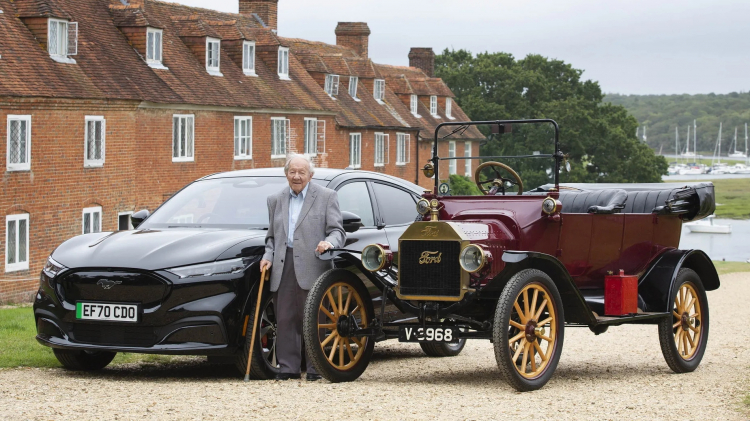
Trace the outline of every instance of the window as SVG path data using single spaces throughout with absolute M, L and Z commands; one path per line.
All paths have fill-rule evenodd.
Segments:
M 317 154 L 317 119 L 311 118 L 304 118 L 304 154 L 315 155 Z
M 83 167 L 100 167 L 104 165 L 104 149 L 105 127 L 104 117 L 98 116 L 86 116 L 86 128 L 85 132 L 86 136 L 83 147 L 84 152 L 83 161 Z
M 361 168 L 361 133 L 352 133 L 349 135 L 350 139 L 350 162 L 349 167 L 356 169 Z
M 350 76 L 349 81 L 348 91 L 350 96 L 355 99 L 357 99 L 357 93 L 358 77 L 352 76 Z
M 396 165 L 404 165 L 410 162 L 410 135 L 403 133 L 397 133 L 397 146 Z
M 63 20 L 50 18 L 48 21 L 48 50 L 50 57 L 59 62 L 70 63 L 75 63 L 75 60 L 68 58 L 68 56 L 77 54 L 77 39 L 78 31 L 77 22 L 70 22 Z
M 339 83 L 339 75 L 327 74 L 325 81 L 325 86 L 324 88 L 326 93 L 331 96 L 335 96 L 338 95 Z
M 235 151 L 234 156 L 235 160 L 248 159 L 252 159 L 252 117 L 247 116 L 245 117 L 234 117 L 234 149 Z
M 388 205 L 379 207 L 383 222 L 387 225 L 410 224 L 415 220 L 418 214 L 416 209 L 414 196 L 410 193 L 401 189 L 388 185 L 380 183 L 372 183 L 379 204 L 386 204 Z
M 134 213 L 131 211 L 123 212 L 118 213 L 118 231 L 130 230 L 134 229 L 130 216 Z
M 389 135 L 382 133 L 375 133 L 375 153 L 374 166 L 383 166 L 388 163 L 388 147 Z
M 256 76 L 255 67 L 255 42 L 249 41 L 243 41 L 243 72 L 247 75 Z
M 430 111 L 431 115 L 437 117 L 437 96 L 433 96 L 435 95 L 431 96 L 430 97 Z
M 362 182 L 353 182 L 344 185 L 338 189 L 338 197 L 340 210 L 351 212 L 360 217 L 362 224 L 366 227 L 373 227 L 375 226 L 371 200 L 366 183 Z
M 290 125 L 289 120 L 282 117 L 275 117 L 271 119 L 272 154 L 271 158 L 281 158 L 285 157 L 287 152 L 286 149 L 287 143 L 289 139 Z
M 190 161 L 194 161 L 194 156 L 193 152 L 194 146 L 194 115 L 173 115 L 173 162 Z
M 374 82 L 374 93 L 373 93 L 375 100 L 379 101 L 380 102 L 384 99 L 385 93 L 385 80 L 381 79 L 375 79 Z
M 7 152 L 6 169 L 9 171 L 30 170 L 31 134 L 31 115 L 8 115 L 7 120 Z
M 209 74 L 217 76 L 223 76 L 220 71 L 220 40 L 214 38 L 206 37 L 206 68 Z
M 452 119 L 453 119 L 452 114 L 452 100 L 450 97 L 446 97 L 446 101 L 445 114 L 447 118 Z
M 418 114 L 418 96 L 416 95 L 411 95 L 410 98 L 410 110 L 413 115 L 417 116 Z
M 29 214 L 15 214 L 6 216 L 6 259 L 5 272 L 24 270 L 29 268 L 28 258 L 29 254 Z
M 278 52 L 278 62 L 277 69 L 279 77 L 283 79 L 289 80 L 289 49 L 285 47 L 279 47 Z
M 156 64 L 160 65 L 162 61 L 162 43 L 163 31 L 160 29 L 151 28 L 147 28 L 147 49 L 146 59 L 147 63 L 152 64 Z
M 101 232 L 101 224 L 102 208 L 98 206 L 96 207 L 89 207 L 83 209 L 82 228 L 82 233 L 84 234 Z
M 454 141 L 449 141 L 449 151 L 448 155 L 451 159 L 452 158 L 456 156 L 456 142 Z M 451 175 L 456 174 L 456 161 L 456 159 L 449 160 L 449 174 Z
M 464 159 L 465 165 L 465 176 L 470 177 L 473 175 L 472 172 L 472 160 L 470 159 L 466 159 L 465 161 Z M 464 156 L 467 157 L 471 157 L 472 155 L 472 142 L 468 141 L 466 142 L 465 143 L 464 152 Z

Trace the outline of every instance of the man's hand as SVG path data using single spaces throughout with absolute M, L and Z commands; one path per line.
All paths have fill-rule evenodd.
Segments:
M 261 271 L 266 270 L 271 268 L 272 262 L 264 259 L 263 258 L 260 262 L 260 269 Z
M 332 244 L 326 241 L 320 241 L 316 248 L 316 252 L 321 253 L 322 253 L 331 248 L 333 248 Z

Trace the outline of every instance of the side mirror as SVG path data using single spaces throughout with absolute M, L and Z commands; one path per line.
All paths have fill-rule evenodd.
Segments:
M 146 208 L 135 213 L 130 215 L 131 221 L 132 224 L 134 228 L 138 228 L 138 226 L 142 224 L 150 215 L 150 213 Z
M 341 212 L 343 219 L 343 225 L 345 232 L 350 233 L 358 231 L 363 225 L 359 216 L 351 212 L 345 211 Z

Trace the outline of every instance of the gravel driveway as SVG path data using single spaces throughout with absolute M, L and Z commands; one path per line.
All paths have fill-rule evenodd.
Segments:
M 623 419 L 748 420 L 748 408 L 741 403 L 743 396 L 750 392 L 750 332 L 746 310 L 750 301 L 750 273 L 722 275 L 722 288 L 708 294 L 712 322 L 709 345 L 702 364 L 695 373 L 676 375 L 669 370 L 660 352 L 656 326 L 620 326 L 597 337 L 584 328 L 567 329 L 561 362 L 551 381 L 540 391 L 521 394 L 500 381 L 490 342 L 470 341 L 461 356 L 441 359 L 424 357 L 418 346 L 390 341 L 376 345 L 375 358 L 360 380 L 349 384 L 309 383 L 302 381 L 243 383 L 232 368 L 210 365 L 197 358 L 186 358 L 176 363 L 157 365 L 119 365 L 94 374 L 69 372 L 62 369 L 10 369 L 0 371 L 0 419 L 213 419 L 253 418 L 280 419 L 514 419 L 596 420 Z

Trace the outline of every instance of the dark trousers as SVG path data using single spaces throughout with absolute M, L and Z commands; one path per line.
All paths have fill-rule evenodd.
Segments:
M 279 289 L 273 295 L 275 305 L 277 324 L 276 349 L 277 359 L 280 366 L 280 372 L 296 374 L 300 372 L 302 355 L 303 350 L 302 345 L 303 311 L 308 292 L 300 287 L 296 278 L 293 256 L 293 248 L 287 248 L 284 261 Z M 306 359 L 307 373 L 317 374 L 308 356 Z

